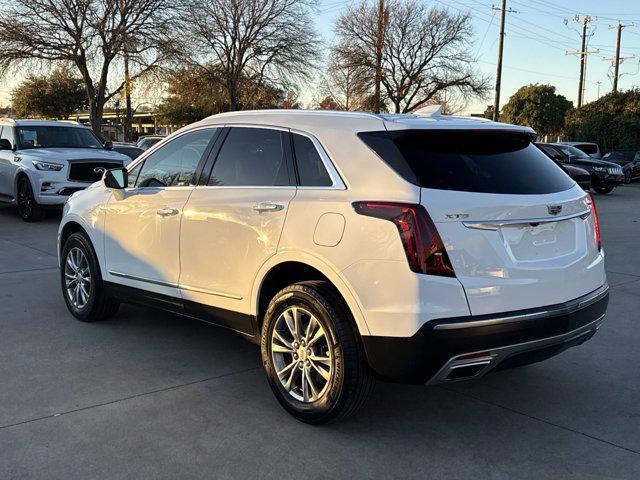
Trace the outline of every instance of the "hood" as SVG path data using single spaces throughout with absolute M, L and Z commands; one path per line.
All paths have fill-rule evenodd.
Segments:
M 588 171 L 582 168 L 575 166 L 565 164 L 563 165 L 562 165 L 572 176 L 577 175 L 589 175 Z
M 101 149 L 85 148 L 35 148 L 33 149 L 23 149 L 18 151 L 19 154 L 33 158 L 40 159 L 44 161 L 56 161 L 60 162 L 69 161 L 93 160 L 116 161 L 120 161 L 127 164 L 130 159 L 127 156 L 114 151 Z

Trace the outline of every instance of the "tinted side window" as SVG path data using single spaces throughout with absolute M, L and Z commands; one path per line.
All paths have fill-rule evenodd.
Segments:
M 529 135 L 517 132 L 499 131 L 406 130 L 390 132 L 365 132 L 358 134 L 378 155 L 407 180 L 425 188 L 473 192 L 512 194 L 541 194 L 558 192 L 572 188 L 574 183 L 556 164 L 533 144 Z
M 231 129 L 215 161 L 209 182 L 213 186 L 267 186 L 290 185 L 289 175 L 283 148 L 281 131 L 268 129 L 235 127 Z
M 292 134 L 296 162 L 301 186 L 332 186 L 332 181 L 328 173 L 316 148 L 311 139 L 305 136 L 297 134 Z
M 588 144 L 581 144 L 579 145 L 575 145 L 575 147 L 590 155 L 592 154 L 596 154 L 598 150 L 596 145 Z
M 143 167 L 144 162 L 140 162 L 142 163 L 139 163 L 134 167 L 128 171 L 128 188 L 132 188 L 135 187 L 138 175 L 139 175 L 142 165 Z
M 145 159 L 136 184 L 137 187 L 187 186 L 192 183 L 194 174 L 198 164 L 206 148 L 216 133 L 216 129 L 204 129 L 184 134 L 163 146 Z

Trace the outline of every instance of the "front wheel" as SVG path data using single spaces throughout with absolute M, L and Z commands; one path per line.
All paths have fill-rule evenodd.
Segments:
M 60 278 L 63 295 L 68 309 L 77 319 L 87 322 L 92 322 L 108 318 L 116 314 L 119 307 L 119 303 L 107 296 L 101 276 L 99 265 L 93 248 L 87 236 L 83 233 L 78 232 L 70 235 L 63 246 L 61 258 Z
M 593 187 L 596 192 L 600 194 L 607 194 L 611 192 L 614 188 L 614 186 L 609 186 L 605 187 L 599 186 L 595 186 Z
M 278 292 L 270 302 L 262 327 L 261 344 L 262 361 L 271 388 L 281 405 L 294 417 L 306 423 L 321 424 L 336 418 L 345 418 L 361 407 L 373 386 L 373 379 L 364 355 L 363 348 L 349 311 L 341 297 L 327 282 L 309 281 L 292 285 Z
M 17 199 L 18 213 L 23 220 L 27 222 L 36 222 L 42 220 L 45 216 L 45 211 L 43 207 L 37 203 L 31 184 L 31 183 L 27 177 L 22 176 L 18 181 L 17 190 Z

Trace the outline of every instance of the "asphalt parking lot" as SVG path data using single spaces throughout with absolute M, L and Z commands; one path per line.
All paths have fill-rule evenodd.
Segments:
M 367 405 L 355 418 L 343 423 L 314 427 L 297 422 L 284 412 L 273 397 L 260 368 L 259 349 L 228 331 L 167 313 L 124 306 L 114 319 L 96 324 L 79 323 L 68 314 L 59 290 L 55 246 L 59 214 L 37 224 L 24 224 L 11 208 L 0 208 L 0 479 L 260 478 L 313 478 L 582 479 L 640 479 L 640 182 L 597 197 L 611 294 L 607 320 L 594 339 L 544 363 L 498 373 L 477 381 L 434 387 L 418 387 L 378 383 Z

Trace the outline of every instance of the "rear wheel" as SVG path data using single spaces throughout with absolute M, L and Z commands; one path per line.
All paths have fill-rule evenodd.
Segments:
M 42 220 L 45 216 L 45 211 L 43 207 L 37 203 L 29 179 L 23 176 L 18 180 L 17 191 L 17 199 L 18 213 L 23 220 L 27 222 L 36 222 Z
M 626 184 L 632 183 L 631 182 L 632 178 L 631 173 L 628 169 L 625 173 L 625 178 L 624 180 Z
M 119 303 L 107 296 L 102 280 L 99 265 L 93 248 L 86 234 L 78 232 L 69 236 L 63 247 L 61 258 L 60 278 L 63 295 L 68 309 L 78 320 L 90 322 L 106 319 L 116 314 L 119 307 Z
M 261 341 L 262 360 L 271 389 L 282 406 L 292 415 L 303 422 L 315 424 L 325 423 L 335 418 L 344 418 L 352 414 L 362 406 L 373 385 L 373 379 L 364 355 L 362 345 L 347 308 L 339 294 L 325 281 L 310 281 L 292 285 L 282 290 L 271 300 L 263 323 Z

